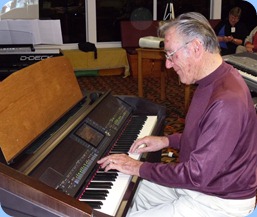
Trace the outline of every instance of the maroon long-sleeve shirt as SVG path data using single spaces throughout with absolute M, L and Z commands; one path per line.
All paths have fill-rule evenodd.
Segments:
M 180 150 L 179 157 L 181 162 L 177 164 L 161 164 L 144 162 L 140 169 L 140 176 L 144 178 L 159 184 L 171 187 L 194 190 L 208 194 L 230 199 L 242 199 L 256 196 L 257 180 L 257 117 L 248 88 L 238 71 L 224 61 L 213 73 L 199 81 L 186 117 L 185 128 L 182 134 L 175 134 L 168 136 L 169 140 L 169 145 Z

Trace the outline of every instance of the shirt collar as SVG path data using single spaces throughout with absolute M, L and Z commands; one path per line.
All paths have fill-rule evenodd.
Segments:
M 225 71 L 226 64 L 224 60 L 223 60 L 221 65 L 215 70 L 207 76 L 203 78 L 202 79 L 197 81 L 196 84 L 200 85 L 198 86 L 200 87 L 204 87 L 210 84 L 219 78 L 224 74 L 226 70 Z

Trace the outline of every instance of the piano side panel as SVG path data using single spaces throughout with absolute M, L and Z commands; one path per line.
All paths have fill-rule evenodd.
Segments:
M 11 205 L 10 209 L 17 208 L 16 212 L 29 212 L 29 210 L 19 210 L 21 207 L 14 205 L 11 198 L 18 200 L 19 199 L 25 203 L 29 203 L 33 206 L 32 213 L 26 213 L 32 215 L 38 210 L 40 214 L 41 213 L 48 210 L 50 216 L 66 216 L 87 217 L 91 216 L 92 210 L 88 205 L 82 203 L 77 200 L 41 183 L 41 182 L 22 174 L 11 168 L 1 163 L 0 164 L 0 189 L 6 194 L 0 194 L 0 201 L 2 206 L 7 208 Z M 3 196 L 9 195 L 10 196 L 7 198 Z
M 45 217 L 43 216 L 52 217 L 58 217 L 59 215 L 58 213 L 50 211 L 49 209 L 46 209 L 33 202 L 24 199 L 16 195 L 11 192 L 4 189 L 0 188 L 1 202 L 2 206 L 1 207 L 8 216 L 13 216 L 26 217 L 33 213 L 36 213 L 37 217 Z M 15 205 L 15 206 L 12 205 L 16 204 Z

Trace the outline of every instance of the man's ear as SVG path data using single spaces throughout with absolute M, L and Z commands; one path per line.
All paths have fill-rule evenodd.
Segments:
M 202 56 L 204 49 L 204 48 L 201 42 L 197 39 L 196 39 L 192 41 L 192 51 L 193 53 L 195 58 L 200 58 Z

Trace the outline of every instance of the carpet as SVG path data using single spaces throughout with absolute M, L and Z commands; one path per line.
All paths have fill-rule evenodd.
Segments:
M 160 78 L 156 76 L 150 77 L 145 77 L 143 81 L 144 89 L 144 97 L 153 102 L 162 105 L 166 107 L 167 111 L 166 115 L 164 131 L 164 135 L 172 134 L 173 133 L 182 131 L 184 127 L 184 119 L 186 112 L 184 106 L 184 85 L 179 82 L 178 77 L 175 72 L 171 72 L 166 75 L 166 100 L 160 100 Z M 78 82 L 83 92 L 84 91 L 101 91 L 105 92 L 111 90 L 113 95 L 138 95 L 137 78 L 130 76 L 125 78 L 121 76 L 102 76 L 94 77 L 87 76 L 85 77 L 78 77 Z M 178 154 L 176 150 L 170 149 L 166 149 L 162 151 L 164 156 L 163 156 L 162 161 L 167 162 L 174 161 L 178 161 Z M 174 153 L 172 157 L 165 156 L 170 152 Z M 194 86 L 191 89 L 192 94 L 194 90 Z

